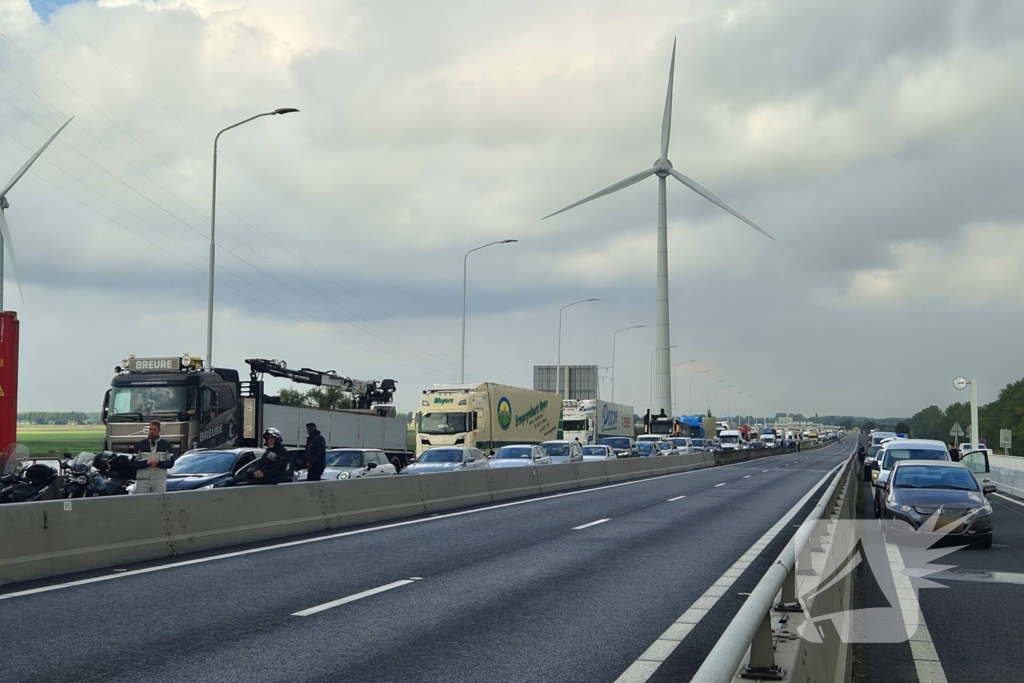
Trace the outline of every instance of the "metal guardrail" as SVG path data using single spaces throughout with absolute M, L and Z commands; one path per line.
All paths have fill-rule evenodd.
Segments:
M 856 458 L 855 454 L 838 467 L 838 471 L 819 501 L 747 599 L 692 679 L 692 683 L 723 683 L 732 681 L 749 647 L 750 655 L 748 664 L 740 674 L 742 677 L 763 680 L 781 680 L 786 674 L 775 661 L 771 616 L 773 611 L 783 612 L 800 610 L 796 589 L 796 575 L 810 570 L 810 551 L 820 549 L 819 522 L 836 507 L 841 491 L 841 481 L 849 472 Z M 781 590 L 781 600 L 775 600 Z

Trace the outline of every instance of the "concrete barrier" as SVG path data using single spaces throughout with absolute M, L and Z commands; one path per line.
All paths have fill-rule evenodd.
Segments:
M 0 506 L 0 584 L 34 579 L 368 523 L 384 521 L 471 506 L 631 480 L 706 467 L 714 461 L 708 454 L 685 454 L 680 456 L 635 458 L 522 468 L 500 468 L 439 474 L 363 478 L 355 480 L 178 492 L 172 494 L 47 501 Z

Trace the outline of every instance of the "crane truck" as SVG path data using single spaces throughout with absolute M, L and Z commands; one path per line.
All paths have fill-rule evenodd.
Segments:
M 160 420 L 163 436 L 179 455 L 187 450 L 261 446 L 263 430 L 272 426 L 281 432 L 284 446 L 303 446 L 306 440 L 305 423 L 315 422 L 329 448 L 348 447 L 381 449 L 398 470 L 409 463 L 406 448 L 406 422 L 396 416 L 393 400 L 396 384 L 391 378 L 378 381 L 357 380 L 329 371 L 289 368 L 283 360 L 248 359 L 249 379 L 244 381 L 234 369 L 204 367 L 202 359 L 185 354 L 180 357 L 141 358 L 130 356 L 121 362 L 104 397 L 101 414 L 105 428 L 105 450 L 131 454 L 145 436 L 149 421 Z M 281 405 L 279 397 L 264 395 L 264 375 L 287 379 L 300 384 L 335 388 L 352 395 L 353 409 L 329 410 Z

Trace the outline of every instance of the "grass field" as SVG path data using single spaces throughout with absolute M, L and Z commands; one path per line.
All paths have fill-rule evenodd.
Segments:
M 57 455 L 67 452 L 74 454 L 84 451 L 102 451 L 105 429 L 103 425 L 18 425 L 18 443 L 28 448 L 31 455 Z

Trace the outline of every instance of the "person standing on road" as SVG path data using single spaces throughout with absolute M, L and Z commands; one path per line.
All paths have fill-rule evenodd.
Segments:
M 325 439 L 317 429 L 316 424 L 311 422 L 306 425 L 307 433 L 306 455 L 307 471 L 307 481 L 320 481 L 325 468 L 326 460 L 326 443 Z
M 260 458 L 253 475 L 254 479 L 249 483 L 272 485 L 279 483 L 287 470 L 289 463 L 289 455 L 282 443 L 281 433 L 275 428 L 271 427 L 265 430 L 263 437 L 267 447 L 264 453 Z
M 139 442 L 136 447 L 137 457 L 133 461 L 133 467 L 136 471 L 135 494 L 153 493 L 166 493 L 167 470 L 173 465 L 174 455 L 173 449 L 170 443 L 160 437 L 161 425 L 159 421 L 154 420 L 149 423 L 147 433 L 147 438 Z
M 954 462 L 959 462 L 960 458 L 960 452 L 955 443 L 949 443 L 949 449 L 950 459 Z

